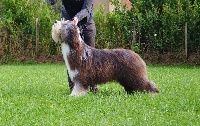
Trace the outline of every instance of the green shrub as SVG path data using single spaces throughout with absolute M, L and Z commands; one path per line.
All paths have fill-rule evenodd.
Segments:
M 132 10 L 126 10 L 122 7 L 120 7 L 118 0 L 110 0 L 115 7 L 115 10 L 104 15 L 104 9 L 102 5 L 99 10 L 95 10 L 95 18 L 97 29 L 97 46 L 101 48 L 115 48 L 119 47 L 130 48 L 136 47 L 133 44 L 139 45 L 140 50 L 145 53 L 152 53 L 161 54 L 169 52 L 179 53 L 184 50 L 185 32 L 185 24 L 187 21 L 188 27 L 188 49 L 190 53 L 198 53 L 200 50 L 200 3 L 196 0 L 188 0 L 184 1 L 178 0 L 165 1 L 153 0 L 155 1 L 147 0 L 141 0 L 137 1 L 133 0 L 130 0 L 133 6 Z M 133 34 L 133 30 L 135 26 L 137 34 L 135 37 L 136 39 L 136 43 L 132 43 Z
M 97 10 L 95 10 L 95 15 L 94 19 L 96 23 L 97 32 L 96 39 L 97 47 L 100 48 L 117 48 L 121 47 L 126 48 L 131 48 L 132 38 L 132 32 L 134 25 L 133 21 L 133 17 L 127 12 L 123 9 L 122 11 L 118 8 L 117 8 L 113 11 L 106 14 L 104 12 L 104 7 L 103 5 L 99 7 L 101 8 Z
M 14 0 L 2 0 L 1 3 L 2 7 L 0 15 L 1 19 L 1 24 L 0 28 L 5 30 L 6 31 L 8 36 L 9 36 L 8 40 L 13 46 L 16 44 L 12 43 L 13 39 L 15 43 L 21 43 L 25 47 L 29 44 L 27 43 L 32 43 L 33 47 L 35 44 L 36 17 L 40 19 L 40 28 L 39 33 L 40 43 L 38 44 L 44 44 L 52 42 L 51 35 L 51 27 L 56 18 L 57 20 L 58 18 L 58 14 L 55 14 L 54 10 L 53 12 L 51 8 L 51 7 L 46 4 L 43 0 L 36 0 L 32 1 L 22 0 L 18 1 Z
M 146 53 L 150 54 L 154 53 L 159 55 L 170 52 L 177 54 L 184 52 L 185 26 L 186 21 L 188 25 L 187 31 L 188 43 L 188 49 L 189 53 L 200 53 L 200 2 L 196 0 L 173 0 L 169 1 L 163 0 L 164 1 L 156 0 L 130 0 L 133 6 L 132 10 L 127 10 L 121 6 L 118 0 L 111 0 L 112 4 L 116 7 L 113 11 L 105 14 L 103 5 L 101 5 L 100 9 L 95 9 L 94 19 L 96 23 L 96 48 L 125 48 L 132 49 L 140 53 Z M 26 57 L 30 53 L 34 54 L 36 46 L 36 18 L 40 19 L 39 40 L 39 52 L 47 55 L 56 53 L 58 49 L 51 37 L 51 27 L 54 21 L 60 19 L 60 12 L 61 1 L 53 7 L 49 5 L 42 0 L 22 0 L 18 1 L 14 0 L 0 0 L 0 32 L 2 31 L 6 32 L 6 42 L 2 44 L 3 46 L 3 54 L 11 57 L 18 58 L 12 55 L 19 55 L 21 54 Z M 132 34 L 136 32 L 136 36 Z M 135 41 L 132 40 L 134 36 Z
M 140 0 L 138 1 L 130 0 L 133 6 L 132 10 L 131 11 L 132 13 L 138 21 L 138 24 L 137 29 L 139 32 L 140 38 L 139 36 L 140 41 L 144 46 L 140 47 L 143 48 L 147 48 L 141 50 L 147 50 L 150 52 L 157 52 L 160 54 L 167 52 L 178 52 L 183 51 L 184 47 L 184 43 L 185 35 L 184 37 L 185 22 L 187 22 L 188 26 L 188 48 L 190 53 L 194 52 L 195 53 L 199 52 L 200 48 L 200 36 L 199 38 L 200 30 L 200 17 L 200 2 L 196 0 L 187 0 L 183 1 L 179 0 L 164 1 L 154 0 L 153 1 L 147 0 Z

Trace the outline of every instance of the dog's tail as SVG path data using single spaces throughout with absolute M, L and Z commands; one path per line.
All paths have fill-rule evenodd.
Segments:
M 155 83 L 152 81 L 148 81 L 149 88 L 148 92 L 151 93 L 159 93 L 159 92 L 158 88 L 157 88 Z

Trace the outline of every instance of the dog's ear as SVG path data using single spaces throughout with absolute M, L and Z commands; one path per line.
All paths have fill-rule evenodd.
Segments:
M 67 25 L 68 24 L 72 22 L 69 20 L 61 20 L 61 24 L 63 25 Z
M 63 24 L 65 22 L 65 18 L 61 18 L 61 23 Z
M 61 19 L 61 22 L 67 21 L 66 20 L 63 16 Z

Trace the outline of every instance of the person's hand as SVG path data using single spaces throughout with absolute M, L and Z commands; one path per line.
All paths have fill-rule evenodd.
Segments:
M 79 18 L 75 17 L 73 19 L 74 24 L 77 25 L 78 23 L 78 19 Z

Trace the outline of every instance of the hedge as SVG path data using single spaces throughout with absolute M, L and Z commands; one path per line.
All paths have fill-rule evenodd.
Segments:
M 187 23 L 188 53 L 194 53 L 199 55 L 200 51 L 200 1 L 194 0 L 173 0 L 169 1 L 165 0 L 130 0 L 133 6 L 132 10 L 126 10 L 125 7 L 121 7 L 120 3 L 116 0 L 110 0 L 116 7 L 114 11 L 105 14 L 104 9 L 104 5 L 101 5 L 100 9 L 95 9 L 95 14 L 94 19 L 96 23 L 97 32 L 96 39 L 96 48 L 128 48 L 142 54 L 154 54 L 161 55 L 169 52 L 175 54 L 183 52 L 185 48 L 185 27 Z M 47 55 L 55 55 L 60 52 L 60 48 L 56 45 L 54 43 L 51 37 L 51 26 L 56 19 L 60 19 L 60 3 L 56 5 L 52 6 L 41 0 L 22 0 L 18 1 L 14 0 L 2 0 L 0 3 L 0 41 L 0 61 L 5 63 L 5 57 L 10 57 L 19 58 L 19 55 L 24 55 L 24 57 L 37 57 L 42 54 Z M 36 54 L 36 22 L 36 18 L 40 18 L 39 43 L 38 51 Z

